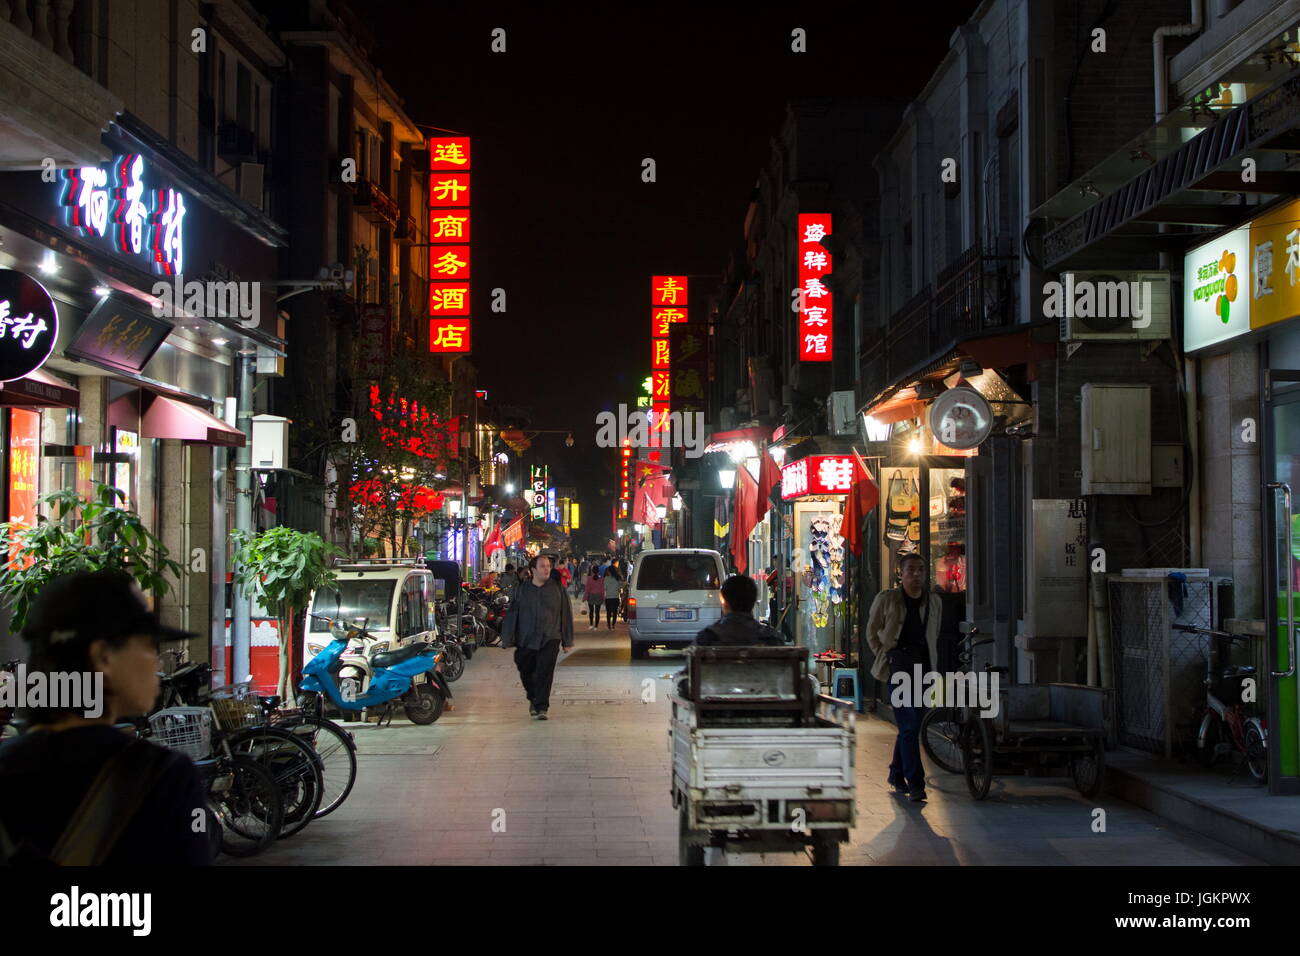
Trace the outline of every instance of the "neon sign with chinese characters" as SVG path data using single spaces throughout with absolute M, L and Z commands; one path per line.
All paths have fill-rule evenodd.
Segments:
M 119 156 L 108 168 L 84 167 L 62 171 L 64 182 L 60 203 L 66 210 L 68 225 L 87 235 L 109 239 L 122 254 L 148 257 L 157 273 L 173 277 L 184 272 L 184 219 L 187 211 L 183 194 L 169 187 L 145 189 L 146 165 L 139 153 Z
M 430 167 L 429 198 L 430 351 L 437 353 L 466 353 L 471 351 L 470 288 L 471 263 L 470 246 L 470 139 L 466 137 L 436 137 L 429 140 Z
M 833 305 L 830 291 L 822 281 L 822 277 L 832 272 L 832 256 L 821 244 L 820 240 L 832 232 L 832 216 L 828 214 L 798 214 L 796 241 L 799 319 L 799 360 L 831 362 L 832 352 Z
M 651 294 L 652 371 L 650 393 L 653 428 L 657 431 L 663 431 L 668 427 L 671 395 L 671 353 L 669 331 L 671 324 L 687 322 L 688 318 L 688 276 L 675 275 L 652 275 Z M 659 461 L 660 452 L 650 452 L 651 461 Z
M 854 472 L 853 456 L 831 455 L 813 455 L 785 465 L 781 470 L 781 489 L 782 499 L 787 501 L 807 495 L 829 495 L 846 494 L 850 493 Z

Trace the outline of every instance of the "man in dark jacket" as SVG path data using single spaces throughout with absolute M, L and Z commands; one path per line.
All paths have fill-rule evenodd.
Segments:
M 725 580 L 721 587 L 722 619 L 701 630 L 695 640 L 695 645 L 784 645 L 783 641 L 777 632 L 754 618 L 752 611 L 757 599 L 757 585 L 749 576 L 735 575 Z
M 561 647 L 572 648 L 574 640 L 572 606 L 562 586 L 552 578 L 552 558 L 541 554 L 530 561 L 532 577 L 519 583 L 502 627 L 502 647 L 515 647 L 515 662 L 528 699 L 530 715 L 544 721 L 548 719 L 549 699 L 555 668 Z

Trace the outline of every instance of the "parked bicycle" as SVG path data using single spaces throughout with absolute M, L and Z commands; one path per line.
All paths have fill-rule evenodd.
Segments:
M 1254 781 L 1265 783 L 1268 777 L 1267 734 L 1264 721 L 1245 712 L 1246 688 L 1255 680 L 1256 668 L 1250 665 L 1224 665 L 1223 661 L 1232 645 L 1249 641 L 1250 637 L 1202 627 L 1175 624 L 1173 630 L 1205 635 L 1214 639 L 1205 659 L 1204 698 L 1192 723 L 1193 733 L 1192 750 L 1204 767 L 1212 767 L 1222 755 L 1234 753 L 1240 754 Z
M 928 757 L 938 766 L 949 773 L 960 774 L 965 770 L 962 755 L 962 737 L 966 723 L 970 720 L 970 708 L 950 706 L 952 702 L 945 701 L 942 705 L 927 709 L 922 720 L 920 731 L 922 744 Z M 958 672 L 970 673 L 975 647 L 993 643 L 993 637 L 976 639 L 979 633 L 978 626 L 963 624 L 967 634 L 958 642 L 957 660 Z M 1005 677 L 1009 668 L 986 664 L 983 669 L 989 673 L 997 673 Z

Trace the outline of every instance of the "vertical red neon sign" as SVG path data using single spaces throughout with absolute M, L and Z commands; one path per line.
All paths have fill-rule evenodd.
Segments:
M 669 324 L 688 321 L 688 280 L 686 276 L 658 275 L 651 278 L 652 372 L 651 409 L 653 413 L 654 431 L 661 432 L 667 428 L 671 394 L 670 388 L 671 362 L 669 339 Z M 661 453 L 654 451 L 649 454 L 652 461 L 658 461 Z
M 466 137 L 434 137 L 429 140 L 430 165 L 429 200 L 430 351 L 437 353 L 465 353 L 471 350 L 470 321 L 470 139 Z
M 832 216 L 828 214 L 798 214 L 796 240 L 799 316 L 799 360 L 804 361 L 832 361 L 833 306 L 830 291 L 820 279 L 833 271 L 832 255 L 820 244 L 820 238 L 832 234 Z

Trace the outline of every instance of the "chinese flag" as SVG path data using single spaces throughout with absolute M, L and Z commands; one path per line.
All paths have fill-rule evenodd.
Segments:
M 772 506 L 771 497 L 771 492 L 780 482 L 780 470 L 771 454 L 765 450 L 761 455 L 761 462 L 758 483 L 758 501 L 759 517 L 765 515 Z
M 758 500 L 759 486 L 746 467 L 742 464 L 736 468 L 734 513 L 732 520 L 732 532 L 731 551 L 734 563 L 738 573 L 745 573 L 747 566 L 747 538 L 761 517 Z
M 494 526 L 492 531 L 489 535 L 484 544 L 484 555 L 489 556 L 498 551 L 505 550 L 502 542 L 501 525 L 498 521 Z
M 845 546 L 856 556 L 860 556 L 863 550 L 862 525 L 866 517 L 877 505 L 879 498 L 879 490 L 869 473 L 861 456 L 854 450 L 853 477 L 841 529 L 841 533 L 845 540 Z

